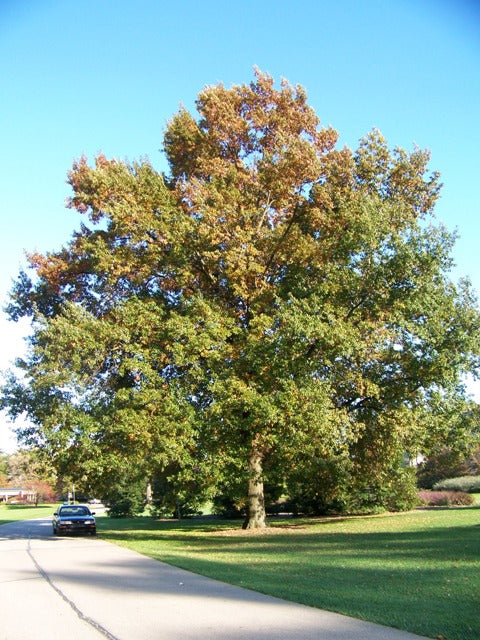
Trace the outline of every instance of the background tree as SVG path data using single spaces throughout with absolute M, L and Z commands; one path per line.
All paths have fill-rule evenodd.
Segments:
M 1 486 L 5 486 L 7 484 L 8 480 L 8 458 L 9 456 L 0 452 L 0 484 Z
M 467 282 L 455 287 L 447 277 L 453 236 L 428 222 L 439 194 L 438 174 L 428 174 L 428 152 L 390 150 L 377 130 L 365 137 L 356 151 L 336 150 L 337 132 L 321 126 L 302 89 L 283 82 L 278 90 L 269 76 L 258 72 L 250 85 L 208 87 L 197 98 L 198 121 L 183 109 L 168 123 L 163 145 L 171 168 L 168 176 L 159 175 L 147 161 L 130 165 L 98 155 L 94 169 L 82 157 L 68 176 L 73 190 L 70 206 L 87 215 L 91 226 L 84 225 L 61 252 L 29 258 L 37 279 L 20 274 L 9 309 L 12 318 L 31 314 L 35 329 L 30 358 L 21 364 L 26 379 L 11 379 L 4 390 L 4 402 L 14 416 L 26 411 L 34 425 L 20 434 L 24 440 L 49 450 L 57 466 L 75 468 L 96 483 L 112 482 L 128 464 L 148 476 L 169 466 L 210 469 L 212 484 L 220 483 L 232 461 L 248 483 L 248 527 L 265 526 L 263 479 L 275 481 L 302 457 L 326 459 L 355 452 L 356 459 L 366 459 L 373 444 L 383 441 L 412 452 L 442 432 L 419 411 L 434 402 L 438 394 L 462 399 L 461 375 L 478 367 L 479 315 Z
M 37 478 L 30 478 L 25 484 L 26 489 L 30 490 L 33 495 L 33 500 L 36 507 L 39 502 L 55 502 L 56 494 L 55 496 L 55 491 L 49 483 L 44 480 Z
M 55 492 L 54 488 L 56 479 L 55 472 L 51 465 L 43 459 L 41 452 L 34 450 L 19 450 L 5 457 L 5 468 L 7 484 L 29 490 L 34 498 L 35 506 L 40 501 L 49 502 L 53 502 L 55 498 Z

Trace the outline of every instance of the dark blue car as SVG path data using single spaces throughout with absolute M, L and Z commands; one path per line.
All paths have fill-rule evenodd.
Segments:
M 88 506 L 76 504 L 70 505 L 63 505 L 54 513 L 53 520 L 53 535 L 60 535 L 72 533 L 96 535 L 96 522 L 93 514 L 90 510 Z

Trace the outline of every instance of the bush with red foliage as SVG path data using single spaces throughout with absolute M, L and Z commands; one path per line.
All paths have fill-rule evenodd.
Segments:
M 419 491 L 419 501 L 422 506 L 469 506 L 475 503 L 473 496 L 465 492 L 459 491 Z

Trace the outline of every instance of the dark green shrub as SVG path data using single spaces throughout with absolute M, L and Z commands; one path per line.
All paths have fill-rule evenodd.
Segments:
M 143 512 L 146 504 L 146 479 L 129 481 L 125 480 L 119 481 L 116 485 L 109 490 L 107 494 L 103 496 L 103 502 L 107 504 L 108 508 L 107 512 L 109 516 L 114 518 L 129 517 L 133 517 Z
M 378 478 L 374 478 L 369 483 L 367 478 L 365 483 L 358 479 L 353 479 L 351 490 L 345 504 L 346 509 L 348 513 L 377 513 L 383 511 L 397 512 L 410 510 L 418 505 L 418 496 L 415 471 L 412 467 L 400 467 L 389 469 Z
M 247 494 L 246 496 L 248 478 L 243 466 L 236 461 L 231 460 L 222 468 L 220 476 L 217 481 L 214 493 L 212 497 L 212 510 L 214 514 L 226 518 L 236 518 L 245 517 L 247 506 Z
M 200 469 L 195 474 L 195 470 L 181 469 L 172 465 L 166 469 L 156 473 L 152 481 L 152 503 L 151 507 L 152 515 L 159 517 L 171 517 L 179 519 L 199 515 L 204 504 L 210 497 L 208 484 Z
M 404 456 L 398 456 L 374 467 L 368 467 L 366 463 L 361 466 L 352 462 L 346 455 L 326 459 L 311 460 L 287 478 L 287 491 L 292 512 L 314 515 L 333 513 L 364 514 L 386 511 L 404 511 L 415 507 L 418 503 L 415 469 L 401 465 Z
M 213 513 L 225 518 L 236 518 L 245 517 L 246 513 L 246 506 L 247 502 L 244 493 L 241 495 L 234 496 L 224 491 L 223 492 L 213 497 Z
M 418 496 L 415 469 L 411 467 L 401 467 L 392 471 L 390 478 L 383 485 L 382 495 L 381 498 L 383 506 L 389 511 L 393 512 L 410 510 L 418 505 Z
M 227 518 L 236 518 L 245 517 L 247 508 L 247 500 L 246 491 L 247 483 L 245 479 L 241 477 L 240 479 L 232 479 L 223 482 L 217 487 L 216 494 L 212 500 L 213 508 L 213 512 L 217 515 Z M 280 498 L 284 493 L 285 490 L 283 486 L 274 482 L 266 480 L 264 483 L 264 495 L 265 507 L 267 514 L 273 514 L 285 511 L 284 505 L 284 501 L 280 502 Z
M 294 514 L 321 515 L 331 513 L 339 513 L 344 512 L 348 501 L 350 487 L 349 482 L 350 461 L 345 457 L 339 456 L 326 459 L 320 458 L 306 461 L 288 474 L 286 481 L 286 491 L 288 495 L 288 506 Z
M 476 493 L 480 492 L 480 476 L 461 476 L 442 480 L 434 484 L 433 489 L 436 491 L 462 491 L 468 493 Z

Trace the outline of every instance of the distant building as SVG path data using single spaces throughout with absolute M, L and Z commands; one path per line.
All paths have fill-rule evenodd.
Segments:
M 28 502 L 35 502 L 35 492 L 29 489 L 14 487 L 0 487 L 0 502 L 6 503 L 7 502 L 17 501 Z
M 407 454 L 404 455 L 403 464 L 402 466 L 418 467 L 420 465 L 424 462 L 425 462 L 426 458 L 423 454 L 420 453 L 413 457 Z

